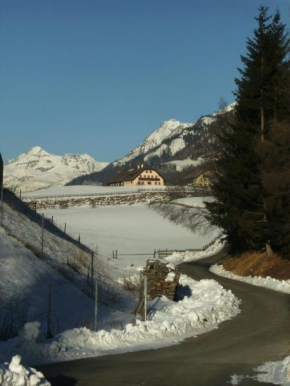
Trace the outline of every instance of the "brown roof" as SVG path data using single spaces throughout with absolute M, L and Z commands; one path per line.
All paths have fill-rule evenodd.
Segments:
M 152 170 L 159 174 L 164 180 L 165 180 L 163 176 L 155 169 L 152 167 L 148 165 L 144 165 L 143 167 L 134 167 L 126 169 L 114 176 L 110 178 L 108 182 L 109 184 L 114 183 L 119 183 L 125 181 L 132 181 L 142 173 L 143 171 L 148 170 Z

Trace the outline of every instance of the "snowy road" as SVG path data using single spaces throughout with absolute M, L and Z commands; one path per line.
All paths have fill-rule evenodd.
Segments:
M 183 272 L 195 279 L 215 279 L 227 289 L 231 290 L 242 301 L 240 314 L 232 320 L 222 323 L 218 329 L 194 338 L 187 339 L 183 343 L 169 348 L 118 355 L 53 364 L 39 368 L 51 382 L 53 386 L 61 385 L 98 386 L 102 385 L 115 386 L 119 385 L 186 386 L 226 386 L 234 374 L 254 374 L 253 368 L 267 361 L 274 361 L 282 359 L 289 354 L 290 332 L 289 324 L 290 316 L 290 296 L 247 284 L 216 276 L 209 272 L 208 267 L 221 258 L 221 254 L 199 261 L 182 265 Z M 252 379 L 246 379 L 241 382 L 241 386 L 262 385 Z

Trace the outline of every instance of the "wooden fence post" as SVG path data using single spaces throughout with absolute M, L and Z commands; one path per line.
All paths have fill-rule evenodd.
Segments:
M 53 226 L 54 223 L 54 219 L 52 215 L 52 217 L 51 221 Z
M 156 257 L 156 250 L 154 248 L 154 260 Z
M 144 321 L 148 320 L 147 319 L 147 277 L 148 276 L 144 275 Z
M 117 260 L 118 256 L 118 251 L 116 249 L 115 253 L 115 257 Z
M 95 320 L 94 318 L 95 324 L 94 322 L 95 331 L 97 331 L 97 326 L 98 310 L 98 287 L 97 278 L 95 281 Z
M 64 232 L 66 235 L 66 224 L 65 222 L 64 228 Z
M 91 257 L 91 281 L 92 295 L 93 297 L 94 289 L 94 252 L 92 252 Z
M 80 239 L 81 239 L 79 234 L 78 242 L 80 245 Z
M 112 253 L 113 253 L 113 260 L 115 257 L 114 253 L 115 255 L 114 249 Z

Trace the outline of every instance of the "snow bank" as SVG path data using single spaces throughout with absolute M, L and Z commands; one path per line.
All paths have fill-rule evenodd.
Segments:
M 5 363 L 4 365 L 0 365 L 0 386 L 36 386 L 40 385 L 45 386 L 50 386 L 50 383 L 46 381 L 46 380 L 41 372 L 39 372 L 33 368 L 25 367 L 21 364 L 21 356 L 17 355 L 12 358 L 11 363 Z
M 253 379 L 264 384 L 267 383 L 276 384 L 274 385 L 290 386 L 290 355 L 281 361 L 273 362 L 268 362 L 254 369 L 254 371 L 259 373 L 253 376 L 245 375 L 232 375 L 230 383 L 233 385 L 237 385 L 241 384 L 244 379 Z
M 174 302 L 164 297 L 155 299 L 149 302 L 148 309 L 148 321 L 144 322 L 137 320 L 135 325 L 131 323 L 127 324 L 124 329 L 113 329 L 109 331 L 101 330 L 96 332 L 86 328 L 78 328 L 66 331 L 60 334 L 54 339 L 47 343 L 36 343 L 32 350 L 23 353 L 32 363 L 44 363 L 68 360 L 86 357 L 98 356 L 170 346 L 177 343 L 190 336 L 195 336 L 213 329 L 217 328 L 219 323 L 231 318 L 239 313 L 239 301 L 232 292 L 226 290 L 214 280 L 202 280 L 198 282 L 184 275 L 180 275 L 181 293 L 183 299 L 178 302 Z
M 240 276 L 226 270 L 224 268 L 222 265 L 214 264 L 210 269 L 211 272 L 217 275 L 222 276 L 227 278 L 244 282 L 257 286 L 268 288 L 276 291 L 290 294 L 290 280 L 280 280 L 273 278 L 269 277 L 245 276 Z
M 197 260 L 212 256 L 213 255 L 217 253 L 223 249 L 225 245 L 225 242 L 221 241 L 221 238 L 217 238 L 214 243 L 204 250 L 197 252 L 191 251 L 179 252 L 175 252 L 171 255 L 165 258 L 166 261 L 171 262 L 175 264 L 180 264 L 184 262 L 188 262 Z
M 268 362 L 262 365 L 254 370 L 260 373 L 255 377 L 259 382 L 272 383 L 276 385 L 290 386 L 290 355 L 283 360 L 276 362 Z

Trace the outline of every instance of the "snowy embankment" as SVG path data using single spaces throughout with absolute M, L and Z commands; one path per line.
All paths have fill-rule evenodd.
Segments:
M 289 356 L 280 361 L 274 362 L 266 362 L 265 364 L 261 365 L 253 370 L 258 373 L 253 376 L 245 375 L 240 375 L 234 374 L 231 378 L 230 385 L 240 385 L 244 379 L 253 379 L 264 384 L 272 384 L 284 386 L 290 386 L 290 356 Z
M 30 341 L 21 337 L 15 338 L 14 342 L 10 342 L 9 355 L 14 356 L 16 350 L 28 363 L 45 363 L 97 356 L 164 347 L 176 344 L 189 336 L 195 336 L 213 329 L 217 328 L 220 323 L 237 315 L 239 311 L 239 301 L 231 292 L 224 289 L 215 280 L 202 280 L 198 282 L 182 274 L 180 282 L 184 298 L 178 302 L 173 302 L 164 297 L 154 299 L 148 303 L 148 320 L 144 322 L 137 320 L 135 325 L 129 323 L 122 329 L 113 329 L 109 331 L 101 330 L 96 332 L 86 328 L 81 328 L 65 331 L 46 343 L 37 343 L 37 333 L 30 334 Z M 33 330 L 35 326 L 31 324 L 27 328 L 28 332 Z
M 4 365 L 0 365 L 0 385 L 3 386 L 50 386 L 50 383 L 46 381 L 42 373 L 37 371 L 33 368 L 25 367 L 21 364 L 21 357 L 17 355 L 12 358 L 11 363 L 5 363 Z
M 166 261 L 171 262 L 175 264 L 180 264 L 184 262 L 188 262 L 202 259 L 208 257 L 212 256 L 221 251 L 225 246 L 225 242 L 222 241 L 221 238 L 216 238 L 214 242 L 214 243 L 204 250 L 198 252 L 190 251 L 180 252 L 176 252 L 169 256 L 165 259 Z
M 257 286 L 268 288 L 276 291 L 290 294 L 290 280 L 279 280 L 274 278 L 268 277 L 246 276 L 240 276 L 233 273 L 224 269 L 222 265 L 214 264 L 210 269 L 211 272 L 217 275 L 231 279 L 243 282 Z

